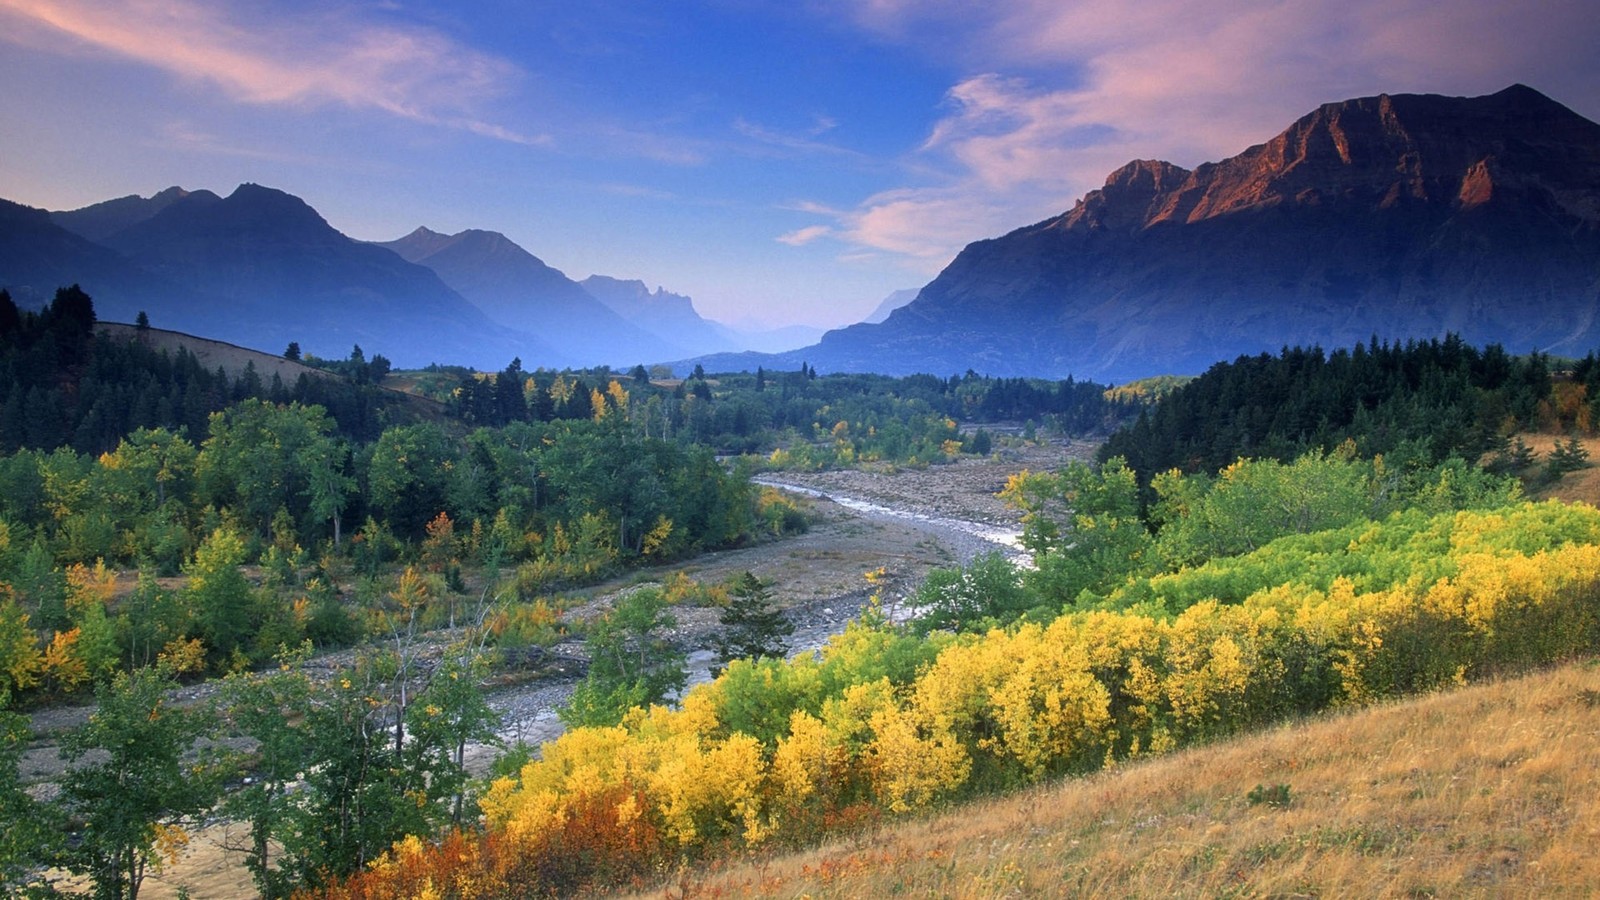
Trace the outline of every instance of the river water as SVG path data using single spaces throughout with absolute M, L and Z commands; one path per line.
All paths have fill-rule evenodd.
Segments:
M 908 525 L 944 545 L 961 564 L 966 565 L 979 555 L 999 551 L 1017 565 L 1031 565 L 1031 558 L 1020 544 L 1020 528 L 929 514 L 765 477 L 753 479 L 756 483 L 804 496 L 825 499 L 863 519 Z M 509 745 L 519 741 L 534 745 L 558 737 L 565 729 L 555 712 L 572 693 L 574 680 L 542 683 L 495 692 L 487 699 L 501 718 L 498 736 Z M 817 651 L 861 614 L 869 601 L 869 591 L 860 590 L 789 610 L 789 614 L 796 627 L 789 641 L 791 656 Z M 688 658 L 688 687 L 710 681 L 714 654 L 709 648 L 692 651 Z M 914 612 L 898 605 L 896 598 L 884 598 L 890 619 L 906 619 Z M 477 747 L 471 755 L 483 769 L 498 751 L 491 747 Z

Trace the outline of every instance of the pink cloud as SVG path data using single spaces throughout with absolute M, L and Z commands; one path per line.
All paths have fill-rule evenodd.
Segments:
M 17 24 L 71 38 L 80 47 L 115 54 L 215 88 L 239 102 L 264 105 L 335 104 L 357 109 L 373 109 L 416 121 L 464 129 L 499 140 L 538 145 L 546 140 L 481 120 L 473 110 L 521 75 L 510 62 L 472 50 L 440 33 L 421 28 L 386 23 L 337 10 L 257 20 L 228 5 L 187 0 L 0 0 L 0 15 Z

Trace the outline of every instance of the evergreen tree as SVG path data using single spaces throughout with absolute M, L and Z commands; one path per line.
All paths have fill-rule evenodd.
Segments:
M 4 339 L 14 335 L 21 330 L 22 320 L 20 312 L 8 291 L 0 288 L 0 339 Z
M 794 624 L 775 606 L 769 585 L 747 570 L 737 580 L 730 591 L 730 601 L 718 618 L 722 629 L 713 639 L 717 661 L 713 668 L 713 674 L 719 674 L 735 659 L 783 658 L 787 651 L 787 639 L 794 631 Z

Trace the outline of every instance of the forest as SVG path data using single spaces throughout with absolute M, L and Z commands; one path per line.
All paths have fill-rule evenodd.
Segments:
M 1584 466 L 1600 393 L 1600 357 L 1569 362 L 1440 340 L 1246 357 L 1151 391 L 978 375 L 890 377 L 814 373 L 545 372 L 391 371 L 381 355 L 305 361 L 330 373 L 286 385 L 95 334 L 92 299 L 70 287 L 39 311 L 0 302 L 0 692 L 0 821 L 0 883 L 15 894 L 51 895 L 51 870 L 84 876 L 98 896 L 135 898 L 147 873 L 179 854 L 199 820 L 219 814 L 241 824 L 240 850 L 262 897 L 527 897 L 650 885 L 684 866 L 748 851 L 800 846 L 895 818 L 1288 720 L 1592 653 L 1600 643 L 1600 515 L 1589 505 L 1530 501 L 1526 494 Z M 595 662 L 562 715 L 570 730 L 542 748 L 508 747 L 487 780 L 469 774 L 464 748 L 495 741 L 484 684 L 570 626 L 560 615 L 568 591 L 631 568 L 789 535 L 807 526 L 795 502 L 748 479 L 756 469 L 935 465 L 992 451 L 1002 426 L 1010 439 L 1105 437 L 1098 461 L 1013 476 L 1002 494 L 1022 515 L 1031 569 L 991 556 L 930 574 L 909 603 L 921 614 L 900 624 L 871 609 L 813 658 L 773 651 L 785 625 L 758 579 L 706 586 L 683 579 L 631 592 L 587 628 Z M 26 791 L 17 766 L 27 742 L 25 712 L 93 696 L 97 711 L 61 741 L 68 766 L 52 799 Z M 682 650 L 661 637 L 682 602 L 721 607 L 720 676 L 683 694 Z M 1534 429 L 1566 438 L 1541 462 L 1518 437 Z M 203 703 L 175 699 L 204 685 Z

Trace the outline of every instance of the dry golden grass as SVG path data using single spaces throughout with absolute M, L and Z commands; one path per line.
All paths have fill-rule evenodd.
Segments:
M 1600 506 L 1600 437 L 1587 438 L 1581 437 L 1577 440 L 1588 453 L 1590 462 L 1597 464 L 1591 467 L 1567 473 L 1549 487 L 1533 492 L 1537 499 L 1557 499 L 1567 502 L 1582 502 Z M 1536 452 L 1541 466 L 1558 442 L 1564 442 L 1569 438 L 1565 435 L 1534 433 L 1524 433 L 1519 436 L 1527 446 Z
M 675 897 L 1221 897 L 1574 897 L 1600 894 L 1600 663 L 1593 660 L 1517 679 L 1484 684 L 1364 711 L 1330 716 L 982 803 L 787 857 L 753 859 L 681 880 L 662 892 Z M 1255 786 L 1288 785 L 1288 805 L 1250 801 Z

